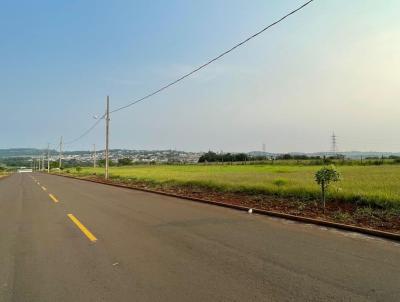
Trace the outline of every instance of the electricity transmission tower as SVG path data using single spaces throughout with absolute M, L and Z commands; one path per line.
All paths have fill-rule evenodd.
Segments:
M 266 150 L 266 145 L 264 142 L 262 145 L 263 156 L 264 155 L 266 161 L 267 157 Z
M 337 153 L 337 137 L 334 132 L 333 132 L 331 136 L 331 152 L 335 157 Z

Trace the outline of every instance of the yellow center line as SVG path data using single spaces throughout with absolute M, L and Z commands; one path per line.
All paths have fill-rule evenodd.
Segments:
M 42 186 L 41 185 L 42 190 L 47 191 L 46 187 Z
M 53 194 L 49 194 L 49 197 L 56 203 L 60 202 L 59 201 Z
M 95 242 L 97 241 L 97 238 L 81 223 L 73 214 L 69 214 L 67 215 L 74 223 L 86 236 L 90 241 Z

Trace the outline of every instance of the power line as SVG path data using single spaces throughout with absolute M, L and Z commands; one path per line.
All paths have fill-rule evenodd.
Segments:
M 281 22 L 285 19 L 299 11 L 315 0 L 309 0 L 304 4 L 288 13 L 279 19 L 270 24 L 259 31 L 252 35 L 215 57 L 186 74 L 164 86 L 150 93 L 145 96 L 134 101 L 126 105 L 110 111 L 110 114 L 114 113 L 132 106 L 149 98 L 180 82 L 186 78 L 199 71 L 233 51 L 264 32 L 270 28 L 276 25 Z M 104 119 L 106 114 L 102 115 L 94 124 L 79 136 L 72 140 L 63 143 L 64 145 L 68 145 L 72 144 L 88 135 L 100 122 L 103 118 Z
M 72 144 L 88 135 L 100 122 L 105 117 L 105 113 L 104 115 L 97 119 L 97 121 L 89 128 L 79 136 L 76 138 L 72 140 L 68 141 L 62 144 L 67 145 L 68 145 Z
M 254 34 L 225 51 L 219 55 L 211 59 L 202 65 L 187 73 L 170 83 L 150 93 L 145 96 L 134 101 L 128 104 L 113 110 L 109 113 L 113 113 L 127 108 L 145 100 L 176 84 L 195 73 L 206 67 L 229 53 L 233 51 L 237 48 L 243 45 L 252 39 L 256 37 L 275 25 L 281 22 L 288 17 L 295 13 L 299 11 L 315 0 L 309 0 L 304 4 L 288 13 L 276 21 L 270 24 Z

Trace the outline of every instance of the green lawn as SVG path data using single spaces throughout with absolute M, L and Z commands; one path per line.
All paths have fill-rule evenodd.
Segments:
M 155 184 L 194 186 L 206 187 L 219 190 L 227 191 L 248 192 L 274 194 L 282 196 L 292 196 L 304 198 L 317 198 L 320 190 L 314 181 L 314 174 L 321 166 L 252 165 L 140 165 L 127 167 L 110 167 L 110 176 L 119 178 L 144 181 Z M 330 190 L 330 196 L 344 200 L 380 205 L 387 207 L 400 207 L 400 165 L 383 165 L 379 166 L 341 166 L 337 168 L 341 173 L 343 178 L 341 182 L 333 185 Z M 81 175 L 91 174 L 95 172 L 99 175 L 104 174 L 104 168 L 82 168 Z M 76 174 L 75 169 L 69 169 L 71 173 Z

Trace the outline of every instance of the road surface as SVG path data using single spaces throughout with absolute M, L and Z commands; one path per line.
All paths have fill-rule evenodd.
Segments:
M 180 199 L 44 174 L 21 173 L 13 175 L 0 181 L 0 302 L 95 301 L 360 301 L 400 301 L 400 245 L 390 241 L 267 217 Z

